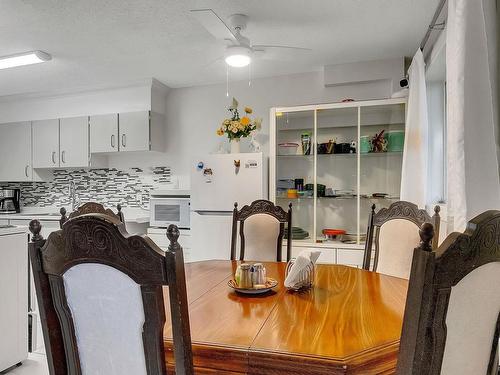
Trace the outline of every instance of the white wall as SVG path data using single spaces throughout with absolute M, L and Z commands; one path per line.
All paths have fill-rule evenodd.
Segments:
M 172 89 L 168 92 L 166 109 L 167 123 L 167 154 L 135 154 L 112 156 L 109 160 L 110 166 L 123 167 L 130 166 L 167 165 L 171 167 L 173 175 L 180 175 L 182 184 L 187 187 L 190 168 L 196 155 L 201 155 L 216 151 L 220 142 L 228 143 L 226 138 L 218 137 L 215 132 L 221 121 L 229 114 L 226 109 L 234 95 L 240 103 L 240 107 L 249 106 L 254 109 L 253 115 L 263 118 L 263 126 L 259 139 L 262 143 L 265 155 L 269 154 L 269 111 L 272 106 L 289 106 L 305 104 L 336 102 L 348 97 L 357 100 L 365 100 L 391 97 L 392 85 L 390 80 L 343 86 L 325 87 L 322 71 L 254 80 L 249 88 L 248 81 L 230 82 L 229 99 L 226 95 L 226 84 L 221 84 L 186 88 Z M 243 142 L 242 151 L 248 151 L 248 142 Z

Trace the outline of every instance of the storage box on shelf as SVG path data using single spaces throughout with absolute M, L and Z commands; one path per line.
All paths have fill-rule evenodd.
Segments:
M 312 105 L 271 109 L 270 118 L 271 127 L 270 176 L 270 199 L 279 205 L 286 206 L 290 200 L 293 204 L 293 225 L 309 232 L 309 238 L 293 241 L 293 253 L 305 248 L 320 248 L 323 252 L 320 261 L 362 266 L 364 243 L 363 237 L 371 205 L 375 203 L 378 208 L 388 206 L 399 197 L 405 123 L 406 99 L 387 99 L 383 100 Z M 323 229 L 341 229 L 355 239 L 354 243 L 324 240 Z M 294 144 L 300 147 L 290 147 Z

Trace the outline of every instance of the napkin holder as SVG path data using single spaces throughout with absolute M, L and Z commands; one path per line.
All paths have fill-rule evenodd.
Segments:
M 294 291 L 307 289 L 312 288 L 315 277 L 315 266 L 312 261 L 299 273 L 298 280 L 293 287 L 287 288 L 289 290 L 294 290 Z M 285 273 L 285 280 L 288 275 L 291 269 L 297 259 L 293 258 L 289 261 L 288 261 Z

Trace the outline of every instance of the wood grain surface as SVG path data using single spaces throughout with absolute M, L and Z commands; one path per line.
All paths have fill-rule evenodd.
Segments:
M 311 290 L 303 292 L 287 292 L 283 285 L 286 263 L 265 263 L 268 275 L 278 280 L 278 286 L 272 292 L 259 296 L 238 295 L 226 285 L 240 262 L 232 261 L 206 261 L 186 264 L 186 273 L 194 364 L 197 373 L 300 374 L 370 374 L 393 373 L 395 369 L 408 281 L 341 265 L 317 265 L 315 286 Z M 174 360 L 168 310 L 164 333 L 167 367 L 173 368 Z M 168 299 L 168 291 L 163 293 Z

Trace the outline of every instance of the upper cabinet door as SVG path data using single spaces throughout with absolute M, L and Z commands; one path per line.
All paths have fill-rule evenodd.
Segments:
M 120 151 L 150 151 L 150 111 L 141 111 L 139 112 L 134 112 L 120 113 L 119 116 L 120 144 Z
M 89 164 L 89 131 L 88 116 L 81 116 L 83 117 L 65 118 L 60 120 L 60 167 L 87 167 Z
M 118 114 L 107 114 L 105 115 L 100 115 L 90 116 L 90 149 L 91 153 L 115 152 L 119 151 L 118 117 Z
M 54 119 L 52 120 L 48 120 L 32 121 L 33 147 L 33 168 L 53 168 L 59 166 L 59 119 Z
M 31 150 L 31 122 L 19 122 L 0 125 L 0 149 L 2 153 L 0 160 L 0 181 L 9 181 L 13 182 L 22 181 L 32 181 Z

